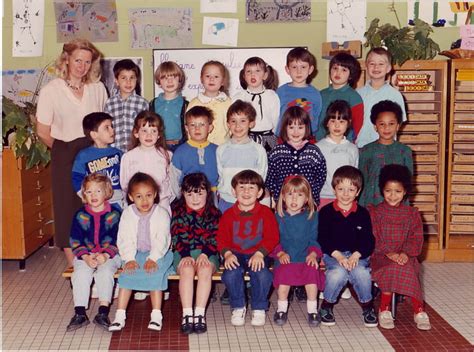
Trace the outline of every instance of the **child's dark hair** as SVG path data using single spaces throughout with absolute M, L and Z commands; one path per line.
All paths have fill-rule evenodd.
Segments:
M 345 180 L 349 180 L 358 190 L 361 190 L 363 185 L 363 176 L 360 170 L 352 166 L 346 165 L 338 168 L 334 173 L 331 184 L 334 190 L 337 185 Z
M 185 113 L 185 121 L 186 125 L 191 118 L 195 118 L 202 117 L 207 118 L 209 125 L 211 125 L 212 124 L 214 119 L 214 115 L 212 110 L 206 107 L 202 106 L 194 106 Z
M 252 104 L 239 99 L 230 105 L 227 111 L 227 122 L 230 122 L 229 121 L 233 115 L 238 114 L 242 114 L 248 118 L 250 122 L 254 122 L 256 119 L 256 111 Z
M 108 113 L 100 112 L 94 112 L 86 115 L 83 120 L 82 123 L 84 135 L 90 140 L 93 141 L 92 137 L 91 136 L 91 132 L 93 131 L 97 132 L 99 127 L 103 122 L 108 120 L 112 121 L 114 119 Z
M 392 56 L 390 52 L 386 49 L 382 47 L 376 47 L 371 49 L 370 49 L 366 56 L 366 61 L 368 61 L 369 56 L 372 54 L 376 54 L 381 56 L 385 56 L 387 60 L 390 65 L 392 64 Z
M 114 78 L 118 79 L 120 72 L 124 70 L 130 71 L 134 72 L 137 79 L 136 84 L 135 90 L 136 94 L 140 95 L 141 93 L 141 72 L 139 66 L 136 64 L 130 59 L 124 59 L 116 62 L 113 68 Z
M 145 173 L 139 172 L 138 172 L 133 175 L 128 184 L 127 190 L 127 194 L 130 195 L 132 194 L 133 190 L 137 185 L 141 184 L 145 184 L 149 186 L 153 189 L 156 194 L 154 201 L 155 204 L 158 204 L 160 200 L 159 195 L 160 188 L 156 181 L 149 175 Z M 128 204 L 132 204 L 134 202 L 129 198 L 131 197 L 127 197 L 127 200 Z
M 316 77 L 317 73 L 316 59 L 314 55 L 310 51 L 303 47 L 297 47 L 290 50 L 287 55 L 286 62 L 286 66 L 289 66 L 291 62 L 296 61 L 300 61 L 305 62 L 314 68 L 312 73 L 307 77 L 306 82 L 308 84 Z
M 185 74 L 181 67 L 176 63 L 172 61 L 165 61 L 161 63 L 155 71 L 154 76 L 156 84 L 160 84 L 160 80 L 169 76 L 179 77 L 179 84 L 178 89 L 180 92 L 183 88 L 185 83 Z
M 204 208 L 203 216 L 205 217 L 212 216 L 211 208 L 215 208 L 213 196 L 213 193 L 211 189 L 211 185 L 204 173 L 197 172 L 199 173 L 192 173 L 187 175 L 183 178 L 181 186 L 181 190 L 182 196 L 178 201 L 178 205 L 183 206 L 186 204 L 184 194 L 187 193 L 198 193 L 203 190 L 207 192 L 206 201 Z
M 383 195 L 383 190 L 388 182 L 397 182 L 401 184 L 406 192 L 405 197 L 406 198 L 410 192 L 412 187 L 412 175 L 410 171 L 406 166 L 397 164 L 390 164 L 386 165 L 381 169 L 379 177 L 379 188 L 382 195 Z
M 245 79 L 245 71 L 248 66 L 260 66 L 263 71 L 267 74 L 267 78 L 263 82 L 264 87 L 267 89 L 277 90 L 278 86 L 278 77 L 277 72 L 260 57 L 249 57 L 244 64 L 243 68 L 239 74 L 239 78 L 240 84 L 243 89 L 247 89 L 248 85 Z
M 323 122 L 323 125 L 329 134 L 328 124 L 331 119 L 344 120 L 348 122 L 347 127 L 345 134 L 347 136 L 351 128 L 352 120 L 352 116 L 351 109 L 349 105 L 346 101 L 342 100 L 334 100 L 328 107 L 326 111 L 326 116 Z
M 393 112 L 396 117 L 398 124 L 401 124 L 403 121 L 403 113 L 401 108 L 399 104 L 390 100 L 383 100 L 374 105 L 371 110 L 370 118 L 371 122 L 375 125 L 378 117 L 381 113 L 388 112 Z
M 361 74 L 361 67 L 359 62 L 351 55 L 347 53 L 341 52 L 335 55 L 331 60 L 329 66 L 330 71 L 334 65 L 338 65 L 347 68 L 350 72 L 348 80 L 348 84 L 352 87 L 355 88 Z
M 235 175 L 234 176 L 231 181 L 231 185 L 234 189 L 240 184 L 252 184 L 257 185 L 257 186 L 259 190 L 263 190 L 265 186 L 264 185 L 264 181 L 262 177 L 256 172 L 248 169 L 246 170 L 241 171 Z
M 309 115 L 302 107 L 296 106 L 291 106 L 284 112 L 281 124 L 280 132 L 280 136 L 283 141 L 287 142 L 288 140 L 287 127 L 293 123 L 305 125 L 305 132 L 304 139 L 309 139 L 311 135 L 311 120 Z

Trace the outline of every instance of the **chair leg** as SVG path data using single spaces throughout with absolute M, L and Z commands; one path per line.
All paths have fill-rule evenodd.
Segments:
M 395 319 L 396 313 L 397 297 L 397 295 L 394 291 L 392 294 L 391 311 L 391 312 L 393 319 Z

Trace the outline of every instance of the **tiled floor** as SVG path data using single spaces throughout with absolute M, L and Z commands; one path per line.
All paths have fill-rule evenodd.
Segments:
M 474 351 L 474 264 L 459 263 L 423 264 L 423 280 L 428 311 L 434 328 L 429 332 L 420 332 L 415 329 L 412 320 L 411 304 L 409 300 L 399 305 L 395 329 L 387 332 L 377 328 L 365 328 L 361 322 L 360 308 L 354 299 L 343 301 L 335 308 L 337 326 L 310 328 L 306 322 L 306 304 L 294 303 L 290 307 L 288 324 L 280 328 L 270 322 L 275 309 L 276 299 L 273 294 L 265 328 L 255 328 L 250 325 L 250 313 L 248 314 L 246 327 L 236 328 L 230 325 L 230 308 L 217 302 L 210 304 L 207 312 L 208 334 L 185 336 L 179 333 L 180 308 L 176 283 L 171 286 L 171 298 L 163 307 L 164 327 L 162 332 L 151 332 L 146 329 L 151 308 L 149 301 L 131 302 L 128 311 L 127 326 L 122 332 L 111 334 L 98 328 L 93 324 L 71 333 L 66 333 L 65 328 L 73 313 L 72 295 L 68 281 L 63 279 L 60 274 L 66 265 L 59 250 L 44 247 L 28 259 L 25 272 L 18 272 L 18 263 L 13 261 L 3 261 L 1 317 L 2 321 L 2 350 L 115 350 L 119 349 L 138 350 L 247 351 L 399 351 L 427 350 L 432 351 Z M 97 311 L 97 301 L 92 299 L 88 314 L 91 319 Z M 222 285 L 217 285 L 217 290 L 222 291 Z M 113 318 L 115 305 L 110 314 Z

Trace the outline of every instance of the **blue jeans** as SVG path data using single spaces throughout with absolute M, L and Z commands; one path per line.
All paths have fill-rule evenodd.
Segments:
M 324 253 L 323 259 L 326 266 L 326 284 L 324 292 L 324 299 L 330 303 L 335 303 L 343 287 L 349 282 L 351 283 L 358 296 L 360 303 L 366 303 L 372 300 L 372 292 L 371 294 L 372 283 L 369 265 L 369 258 L 363 259 L 359 259 L 358 265 L 350 272 L 340 265 L 336 259 Z M 348 258 L 353 253 L 346 251 L 341 253 Z
M 251 293 L 251 297 L 250 301 L 252 310 L 264 310 L 268 309 L 268 296 L 272 283 L 273 275 L 269 270 L 267 257 L 264 258 L 265 262 L 265 267 L 259 271 L 255 272 L 250 269 L 248 263 L 251 255 L 249 255 L 234 253 L 238 260 L 240 266 L 235 269 L 229 270 L 226 269 L 222 275 L 222 279 L 229 293 L 229 299 L 231 308 L 242 308 L 246 306 L 245 301 L 245 285 L 243 276 L 247 271 L 250 277 Z

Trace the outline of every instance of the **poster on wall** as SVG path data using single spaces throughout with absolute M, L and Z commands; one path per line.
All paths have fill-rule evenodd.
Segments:
M 237 0 L 200 0 L 200 13 L 233 13 L 237 12 Z
M 123 59 L 129 59 L 133 61 L 140 69 L 141 74 L 141 78 L 140 87 L 137 81 L 137 88 L 138 86 L 137 94 L 144 96 L 144 91 L 143 62 L 143 57 L 105 57 L 101 62 L 101 68 L 102 72 L 101 79 L 105 86 L 110 97 L 118 93 L 118 87 L 115 83 L 115 78 L 113 70 L 114 65 L 119 61 Z
M 22 1 L 12 1 L 12 8 L 13 17 L 12 30 L 13 34 L 12 57 L 33 57 L 42 56 L 43 48 L 44 18 L 44 0 L 24 0 Z
M 238 38 L 239 19 L 224 18 L 208 17 L 204 17 L 203 21 L 202 44 L 224 46 L 237 46 Z
M 466 13 L 470 6 L 474 5 L 474 2 L 450 2 L 443 0 L 407 0 L 407 18 L 410 20 L 417 19 L 421 19 L 429 24 L 433 24 L 437 26 L 452 27 L 460 26 L 465 23 Z
M 56 27 L 57 41 L 61 43 L 69 41 L 74 38 L 83 38 L 93 42 L 118 42 L 118 37 L 117 14 L 115 0 L 97 0 L 95 1 L 55 1 L 54 4 L 56 20 Z
M 327 42 L 337 42 L 341 44 L 346 41 L 355 40 L 364 40 L 364 34 L 366 30 L 367 4 L 365 0 L 327 0 Z
M 189 8 L 135 8 L 128 11 L 129 19 L 130 43 L 130 48 L 135 49 L 165 48 L 182 47 L 188 47 L 192 46 L 193 39 L 192 34 L 192 10 Z
M 246 22 L 307 22 L 311 20 L 311 0 L 276 0 L 272 1 L 266 0 L 246 0 Z

